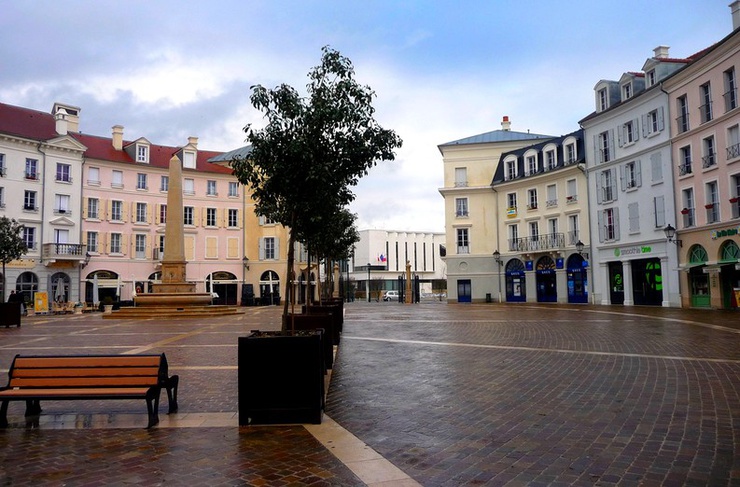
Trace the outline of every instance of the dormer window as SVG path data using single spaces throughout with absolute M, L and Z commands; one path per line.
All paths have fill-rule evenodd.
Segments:
M 512 158 L 507 160 L 505 164 L 505 180 L 510 180 L 516 178 L 517 176 L 516 158 Z
M 608 96 L 607 89 L 605 88 L 601 88 L 603 89 L 598 90 L 598 111 L 603 111 L 607 109 L 608 107 Z
M 149 147 L 146 145 L 137 144 L 136 149 L 136 161 L 139 163 L 149 163 Z
M 633 93 L 633 89 L 631 81 L 630 83 L 624 84 L 622 87 L 622 100 L 626 100 L 632 97 Z
M 183 153 L 183 167 L 186 168 L 195 169 L 196 167 L 196 156 L 195 152 L 185 151 Z
M 646 73 L 647 86 L 649 87 L 655 85 L 656 81 L 656 74 L 654 69 L 650 70 Z

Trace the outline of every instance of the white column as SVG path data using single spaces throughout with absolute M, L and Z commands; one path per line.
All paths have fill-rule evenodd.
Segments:
M 624 295 L 624 306 L 633 306 L 634 304 L 633 286 L 632 281 L 632 276 L 631 261 L 627 260 L 622 262 L 623 268 Z
M 662 294 L 662 307 L 670 307 L 670 295 L 668 277 L 671 274 L 668 271 L 668 256 L 660 257 L 661 272 Z

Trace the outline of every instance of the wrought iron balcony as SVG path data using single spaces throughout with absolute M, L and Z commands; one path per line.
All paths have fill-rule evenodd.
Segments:
M 42 245 L 42 258 L 46 261 L 61 261 L 84 262 L 86 255 L 86 245 L 81 244 L 61 243 L 47 243 Z
M 564 233 L 552 233 L 543 235 L 510 239 L 509 244 L 509 250 L 513 252 L 522 252 L 543 251 L 557 249 L 564 249 L 566 239 Z

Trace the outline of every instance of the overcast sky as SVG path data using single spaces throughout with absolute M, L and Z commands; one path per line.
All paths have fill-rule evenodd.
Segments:
M 155 144 L 186 145 L 188 136 L 198 136 L 200 149 L 227 151 L 245 145 L 243 127 L 248 123 L 261 124 L 261 115 L 249 105 L 250 85 L 273 87 L 285 82 L 304 92 L 309 70 L 320 62 L 321 48 L 327 44 L 352 60 L 358 81 L 376 91 L 376 117 L 384 127 L 395 130 L 405 142 L 394 162 L 382 162 L 357 186 L 354 206 L 360 229 L 444 231 L 443 200 L 438 191 L 443 184 L 439 144 L 500 128 L 502 116 L 509 115 L 513 130 L 559 135 L 578 129 L 578 121 L 593 110 L 593 86 L 601 79 L 618 80 L 624 71 L 638 71 L 657 45 L 669 45 L 671 57 L 686 57 L 720 40 L 732 30 L 729 0 L 534 0 L 405 1 L 399 0 L 192 1 L 106 0 L 0 0 L 0 101 L 49 112 L 55 100 L 81 107 L 81 132 L 109 137 L 113 125 L 122 124 L 127 141 L 143 136 Z

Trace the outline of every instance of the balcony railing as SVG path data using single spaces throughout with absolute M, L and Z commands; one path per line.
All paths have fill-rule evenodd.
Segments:
M 700 109 L 700 118 L 702 123 L 705 123 L 711 121 L 713 117 L 712 111 L 712 107 L 711 103 L 707 103 L 709 104 L 704 104 L 699 107 Z
M 690 161 L 682 163 L 678 167 L 680 177 L 681 176 L 685 175 L 692 174 L 692 165 Z
M 565 247 L 565 234 L 561 233 L 552 233 L 543 235 L 510 239 L 509 244 L 509 250 L 515 252 L 525 252 L 540 251 L 556 249 L 561 249 Z
M 42 258 L 45 260 L 49 259 L 71 261 L 76 261 L 80 262 L 84 261 L 86 252 L 86 245 L 81 244 L 59 243 L 49 243 L 43 244 L 42 251 Z
M 683 133 L 689 130 L 689 124 L 688 115 L 681 115 L 676 118 L 677 128 L 679 133 Z
M 740 143 L 736 144 L 734 144 L 727 147 L 727 158 L 728 160 L 740 157 Z
M 708 168 L 714 166 L 716 163 L 716 159 L 715 154 L 709 154 L 707 155 L 702 157 L 702 162 L 703 168 Z
M 738 107 L 737 100 L 737 89 L 732 89 L 723 94 L 725 102 L 725 111 L 728 112 Z

